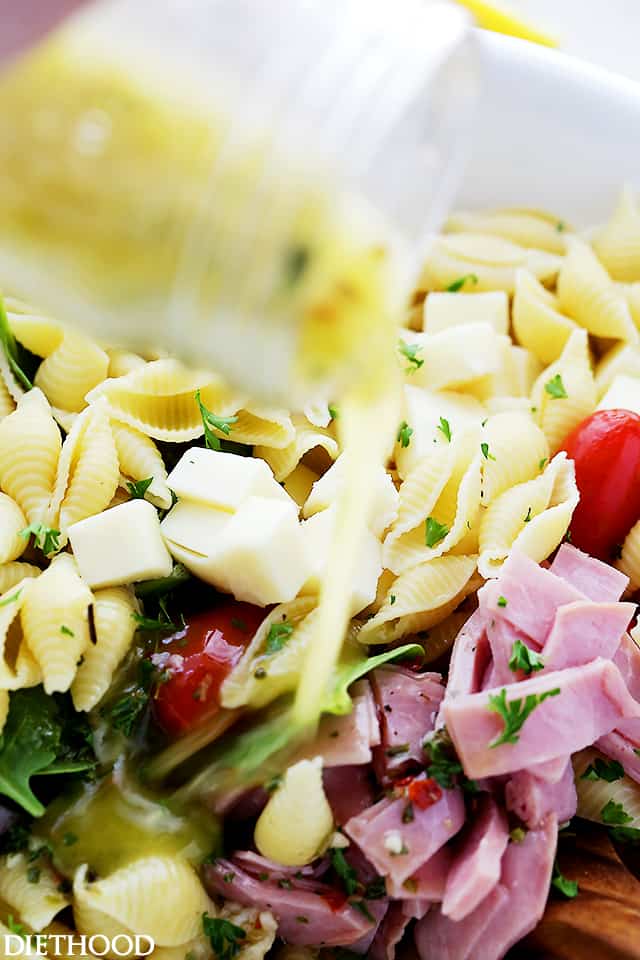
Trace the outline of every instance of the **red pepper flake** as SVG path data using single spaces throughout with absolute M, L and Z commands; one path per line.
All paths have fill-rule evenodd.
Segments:
M 321 894 L 321 898 L 325 901 L 333 912 L 336 912 L 343 908 L 347 901 L 347 897 L 342 891 L 330 889 Z
M 408 796 L 410 801 L 421 810 L 425 810 L 440 800 L 442 796 L 442 790 L 438 783 L 432 778 L 421 780 L 415 779 L 408 787 Z

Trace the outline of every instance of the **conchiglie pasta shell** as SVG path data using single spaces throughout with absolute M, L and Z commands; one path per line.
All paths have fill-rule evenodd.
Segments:
M 172 503 L 171 493 L 166 483 L 167 473 L 162 457 L 153 440 L 134 428 L 114 420 L 110 423 L 116 447 L 120 471 L 128 479 L 136 481 L 152 478 L 152 482 L 145 495 L 154 505 L 163 509 L 168 509 Z
M 479 585 L 473 578 L 477 558 L 466 556 L 447 556 L 433 559 L 418 565 L 400 575 L 389 587 L 384 602 L 376 615 L 365 623 L 357 639 L 366 644 L 390 643 L 415 633 L 425 630 L 446 619 L 465 597 Z
M 145 366 L 146 362 L 142 356 L 132 352 L 115 348 L 107 348 L 105 351 L 109 358 L 108 378 L 115 378 L 121 377 Z
M 494 499 L 510 487 L 538 476 L 549 455 L 549 448 L 545 435 L 526 413 L 506 412 L 492 416 L 488 420 L 483 431 L 482 440 L 486 443 L 489 456 L 482 461 L 482 476 L 483 504 L 486 508 Z
M 623 342 L 610 349 L 600 360 L 596 367 L 595 378 L 597 396 L 599 400 L 611 385 L 615 377 L 620 374 L 624 374 L 640 378 L 640 348 Z
M 66 331 L 61 343 L 40 365 L 35 378 L 35 384 L 44 392 L 52 406 L 71 412 L 80 412 L 86 405 L 85 398 L 88 392 L 104 380 L 107 375 L 109 359 L 105 352 L 88 338 L 73 331 Z
M 623 190 L 611 220 L 597 233 L 593 241 L 593 246 L 598 257 L 614 280 L 631 282 L 640 280 L 640 213 L 637 198 L 631 188 L 627 187 Z
M 478 562 L 479 573 L 485 578 L 498 576 L 503 563 L 512 549 L 519 549 L 537 562 L 545 560 L 559 544 L 567 530 L 571 517 L 579 498 L 573 462 L 566 459 L 566 454 L 561 453 L 554 458 L 539 477 L 520 484 L 507 490 L 493 501 L 484 514 L 480 524 L 480 556 Z
M 632 819 L 625 825 L 633 829 L 640 829 L 640 785 L 627 776 L 610 783 L 602 779 L 582 779 L 582 775 L 589 764 L 599 757 L 606 760 L 597 751 L 591 749 L 580 752 L 573 760 L 578 801 L 577 815 L 582 818 L 599 823 L 603 823 L 602 810 L 609 801 L 622 804 L 624 810 Z
M 294 415 L 292 419 L 295 433 L 294 437 L 286 447 L 276 449 L 270 446 L 257 445 L 254 450 L 254 455 L 263 459 L 269 464 L 277 481 L 284 481 L 298 465 L 304 455 L 317 448 L 322 448 L 331 460 L 335 460 L 339 452 L 339 445 L 329 429 L 317 427 L 311 423 L 302 415 Z
M 5 725 L 9 710 L 9 692 L 6 690 L 0 690 L 0 733 L 1 733 Z
M 477 233 L 499 236 L 525 247 L 530 247 L 556 254 L 563 254 L 565 249 L 564 236 L 567 227 L 559 217 L 543 211 L 513 208 L 474 212 L 458 212 L 451 215 L 446 222 L 444 230 L 448 233 Z
M 478 280 L 468 288 L 474 292 L 489 290 L 503 290 L 511 294 L 514 290 L 516 270 L 525 267 L 541 281 L 551 281 L 559 271 L 562 261 L 560 257 L 541 250 L 527 249 L 509 241 L 489 234 L 459 233 L 436 238 L 425 262 L 419 287 L 431 290 L 445 290 L 463 276 L 473 274 Z
M 228 439 L 247 445 L 259 445 L 267 448 L 282 449 L 288 447 L 295 439 L 295 429 L 291 417 L 287 411 L 256 404 L 249 404 L 236 412 L 237 420 L 232 426 Z M 213 430 L 221 439 L 226 438 L 226 434 Z
M 86 867 L 77 871 L 73 889 L 77 923 L 82 932 L 87 934 L 105 932 L 102 927 L 89 929 L 91 914 L 101 916 L 110 928 L 150 936 L 158 946 L 178 946 L 196 937 L 201 931 L 202 913 L 207 911 L 209 902 L 195 870 L 186 860 L 176 856 L 147 856 L 135 861 L 104 878 L 92 883 L 86 882 Z
M 5 591 L 0 599 L 0 690 L 15 690 L 36 685 L 42 681 L 42 674 L 23 637 L 19 614 L 34 581 L 28 578 L 13 585 Z M 21 564 L 16 564 L 13 566 L 28 566 Z
M 64 327 L 59 323 L 46 317 L 39 315 L 25 305 L 27 312 L 19 312 L 14 309 L 8 309 L 8 318 L 12 332 L 19 343 L 36 356 L 47 358 L 59 347 L 65 334 Z M 7 306 L 12 305 L 16 302 L 7 300 Z
M 54 484 L 61 443 L 60 431 L 52 417 L 48 402 L 40 390 L 34 388 L 21 398 L 15 411 L 0 423 L 0 486 L 20 507 L 29 523 L 36 523 L 44 520 Z
M 13 562 L 0 565 L 0 594 L 4 593 L 17 584 L 26 578 L 33 578 L 39 576 L 41 572 L 40 568 L 32 564 L 24 562 Z
M 19 535 L 27 525 L 24 515 L 16 503 L 9 496 L 0 493 L 0 565 L 16 560 L 24 551 L 27 545 L 27 539 Z
M 531 398 L 532 404 L 536 409 L 535 416 L 547 439 L 552 453 L 558 449 L 571 430 L 596 408 L 596 388 L 590 362 L 587 331 L 575 330 L 567 342 L 560 358 L 541 373 L 532 390 Z M 548 393 L 545 386 L 559 373 L 568 397 L 556 397 Z
M 546 365 L 557 359 L 571 333 L 577 327 L 573 321 L 559 312 L 556 298 L 540 284 L 538 280 L 526 270 L 517 270 L 512 313 L 513 330 L 518 343 L 530 350 Z
M 33 883 L 28 880 L 29 863 L 26 854 L 11 854 L 0 861 L 0 896 L 19 917 L 22 922 L 35 931 L 40 931 L 52 921 L 55 916 L 69 905 L 69 900 L 59 889 L 59 878 L 47 864 L 40 859 L 38 865 L 40 876 L 38 883 Z
M 627 535 L 622 546 L 621 556 L 616 565 L 629 579 L 632 588 L 636 589 L 640 587 L 640 520 L 632 528 Z
M 0 422 L 2 420 L 15 410 L 16 404 L 12 395 L 7 386 L 2 370 L 0 368 Z
M 135 633 L 136 625 L 133 614 L 138 609 L 134 593 L 127 587 L 114 587 L 96 591 L 93 604 L 93 620 L 95 632 L 95 643 L 89 643 L 84 652 L 83 659 L 71 686 L 71 693 L 75 709 L 79 711 L 87 711 L 93 708 L 101 699 L 110 685 L 115 671 L 130 647 Z
M 628 305 L 633 321 L 637 328 L 640 328 L 640 282 L 635 282 L 626 284 L 618 284 L 618 289 L 620 289 Z
M 581 238 L 571 237 L 567 240 L 568 252 L 558 277 L 557 292 L 560 309 L 591 333 L 598 336 L 637 342 L 638 334 L 625 299 L 597 258 L 591 247 Z
M 88 611 L 93 599 L 91 592 L 77 573 L 75 562 L 70 554 L 59 554 L 39 578 L 28 583 L 30 587 L 21 608 L 21 621 L 25 639 L 42 672 L 45 690 L 48 694 L 68 690 L 75 676 L 78 661 L 90 643 Z

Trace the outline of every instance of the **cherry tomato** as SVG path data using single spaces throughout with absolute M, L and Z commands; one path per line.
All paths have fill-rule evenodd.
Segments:
M 238 661 L 265 616 L 264 609 L 246 603 L 227 601 L 212 609 L 196 614 L 188 619 L 185 627 L 168 638 L 161 651 L 169 654 L 164 670 L 169 674 L 168 679 L 159 685 L 154 702 L 155 717 L 160 726 L 171 736 L 177 736 L 193 729 L 212 717 L 219 710 L 219 691 L 223 681 Z
M 611 562 L 628 532 L 640 517 L 640 416 L 623 408 L 597 411 L 578 425 L 564 441 L 563 448 L 575 462 L 577 484 L 580 492 L 580 500 L 573 516 L 570 529 L 571 539 L 575 546 L 604 561 Z

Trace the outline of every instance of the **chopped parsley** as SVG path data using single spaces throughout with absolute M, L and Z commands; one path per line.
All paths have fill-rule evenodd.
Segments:
M 508 603 L 507 599 L 503 596 L 502 595 L 498 598 L 497 602 L 497 606 L 501 608 L 505 608 L 506 607 Z
M 9 914 L 7 918 L 7 927 L 11 933 L 26 940 L 29 936 L 26 928 L 19 922 L 15 920 L 12 914 Z
M 292 624 L 285 620 L 284 622 L 275 623 L 270 626 L 267 636 L 265 649 L 267 654 L 272 654 L 278 652 L 284 648 L 292 634 L 294 628 Z
M 516 827 L 510 831 L 509 836 L 510 840 L 515 843 L 519 843 L 523 842 L 526 837 L 526 831 L 521 827 Z
M 402 817 L 402 823 L 406 824 L 414 821 L 415 817 L 413 805 L 411 802 L 408 802 L 403 810 Z
M 532 509 L 529 505 L 527 513 L 524 519 L 524 522 L 527 523 L 531 521 L 532 517 Z
M 551 883 L 552 887 L 563 895 L 566 899 L 572 899 L 576 897 L 578 893 L 578 882 L 570 880 L 563 876 L 556 862 L 554 869 Z
M 20 588 L 11 595 L 0 600 L 0 607 L 4 607 L 18 600 L 22 592 L 22 588 Z
M 136 683 L 129 688 L 109 709 L 103 712 L 108 716 L 113 728 L 120 731 L 127 737 L 131 737 L 139 725 L 146 711 L 153 693 L 158 684 L 164 682 L 169 678 L 167 672 L 159 672 L 149 659 L 144 658 L 139 661 Z
M 242 944 L 246 939 L 246 930 L 226 919 L 210 917 L 205 911 L 202 915 L 202 923 L 204 935 L 208 937 L 214 954 L 217 960 L 232 960 L 240 951 Z
M 544 662 L 539 655 L 525 645 L 522 641 L 518 639 L 514 643 L 512 649 L 511 656 L 508 662 L 509 668 L 514 672 L 521 670 L 527 675 L 544 668 Z
M 489 748 L 495 748 L 503 744 L 516 744 L 519 740 L 519 734 L 525 722 L 535 708 L 547 699 L 561 694 L 560 687 L 540 694 L 529 694 L 524 699 L 520 698 L 507 702 L 507 689 L 503 688 L 499 695 L 489 695 L 489 710 L 497 713 L 501 716 L 504 725 L 503 732 L 495 739 L 489 743 Z
M 473 285 L 477 285 L 478 281 L 477 275 L 473 273 L 469 273 L 458 278 L 446 287 L 446 292 L 454 293 L 460 291 L 465 285 L 468 282 Z
M 484 442 L 480 444 L 482 454 L 486 460 L 491 460 L 496 461 L 496 457 L 489 452 L 489 446 L 487 442 Z
M 596 758 L 585 770 L 581 775 L 581 779 L 588 780 L 603 780 L 610 783 L 618 780 L 624 778 L 624 769 L 621 763 L 615 760 L 605 760 L 601 758 Z
M 38 884 L 40 880 L 41 874 L 41 869 L 36 866 L 30 866 L 27 871 L 27 881 L 32 884 Z
M 396 601 L 397 598 L 395 594 L 390 594 L 389 601 L 390 606 L 395 605 Z
M 328 404 L 328 410 L 331 422 L 338 419 L 339 413 L 338 408 L 332 404 Z
M 413 430 L 406 421 L 402 421 L 399 427 L 396 439 L 403 449 L 409 446 Z
M 410 365 L 406 368 L 406 372 L 413 373 L 424 365 L 424 359 L 418 357 L 417 355 L 422 349 L 422 345 L 418 344 L 409 344 L 400 338 L 398 346 L 398 349 L 401 355 L 405 357 L 408 361 Z
M 199 407 L 204 429 L 205 443 L 207 448 L 218 451 L 222 450 L 220 440 L 213 431 L 216 430 L 228 437 L 230 434 L 232 425 L 238 421 L 238 416 L 224 417 L 218 416 L 208 409 L 203 403 L 201 399 L 200 390 L 196 390 L 195 397 Z
M 558 373 L 551 378 L 544 386 L 545 392 L 551 397 L 556 399 L 567 398 L 568 396 L 560 374 Z
M 468 779 L 465 775 L 446 727 L 445 727 L 430 735 L 423 743 L 423 750 L 427 756 L 426 765 L 428 774 L 439 786 L 445 789 L 450 789 L 457 784 L 468 793 L 476 792 L 477 787 L 474 781 Z
M 290 288 L 295 286 L 299 283 L 307 269 L 310 261 L 311 255 L 308 247 L 299 244 L 291 247 L 285 254 L 284 265 L 284 281 L 286 286 Z
M 136 629 L 144 631 L 168 631 L 176 629 L 176 624 L 167 616 L 166 608 L 160 607 L 160 616 L 156 619 L 147 617 L 134 611 L 131 615 L 136 624 Z
M 602 809 L 601 814 L 602 820 L 605 824 L 618 827 L 627 825 L 633 821 L 633 817 L 628 814 L 624 809 L 622 803 L 618 803 L 610 799 Z
M 360 886 L 356 871 L 347 861 L 343 851 L 338 848 L 330 848 L 329 853 L 330 860 L 333 868 L 339 878 L 347 896 L 351 896 L 358 892 Z
M 72 637 L 72 639 L 75 635 L 73 630 L 72 630 L 67 626 L 63 624 L 60 628 L 60 633 L 66 636 Z
M 126 486 L 132 498 L 137 499 L 144 499 L 146 493 L 153 482 L 153 477 L 149 477 L 138 481 L 127 481 Z
M 77 835 L 72 832 L 66 832 L 63 837 L 63 846 L 71 846 L 75 844 L 78 840 Z
M 33 535 L 34 541 L 34 545 L 42 551 L 47 556 L 56 552 L 60 549 L 59 539 L 60 537 L 60 531 L 54 529 L 39 523 L 32 523 L 20 532 L 20 536 L 27 540 Z
M 556 224 L 555 230 L 560 233 L 565 232 L 566 226 L 564 222 L 565 221 L 559 220 Z
M 442 541 L 449 534 L 449 529 L 446 524 L 442 524 L 433 517 L 429 516 L 425 522 L 425 543 L 427 547 L 432 548 Z
M 11 330 L 2 297 L 0 295 L 0 344 L 6 356 L 9 367 L 16 378 L 27 391 L 31 389 L 33 385 L 20 366 L 18 362 L 18 347 L 14 336 Z
M 450 425 L 447 419 L 441 416 L 440 421 L 437 427 L 449 442 L 451 442 L 452 435 Z
M 548 458 L 544 457 L 545 458 L 541 458 L 538 464 L 538 467 L 541 472 L 544 468 L 548 460 Z

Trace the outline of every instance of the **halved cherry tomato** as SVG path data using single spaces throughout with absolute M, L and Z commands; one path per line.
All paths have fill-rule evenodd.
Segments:
M 608 562 L 613 560 L 627 533 L 640 517 L 640 416 L 623 408 L 597 411 L 578 425 L 564 441 L 563 448 L 575 462 L 577 484 L 580 494 L 580 500 L 572 518 L 570 530 L 574 545 L 595 557 Z
M 163 645 L 162 652 L 170 655 L 165 668 L 169 675 L 167 680 L 159 685 L 154 702 L 155 717 L 160 726 L 171 736 L 177 736 L 193 729 L 212 717 L 219 710 L 219 693 L 222 682 L 237 663 L 267 613 L 264 609 L 245 603 L 229 601 L 188 618 L 185 627 L 168 638 Z

